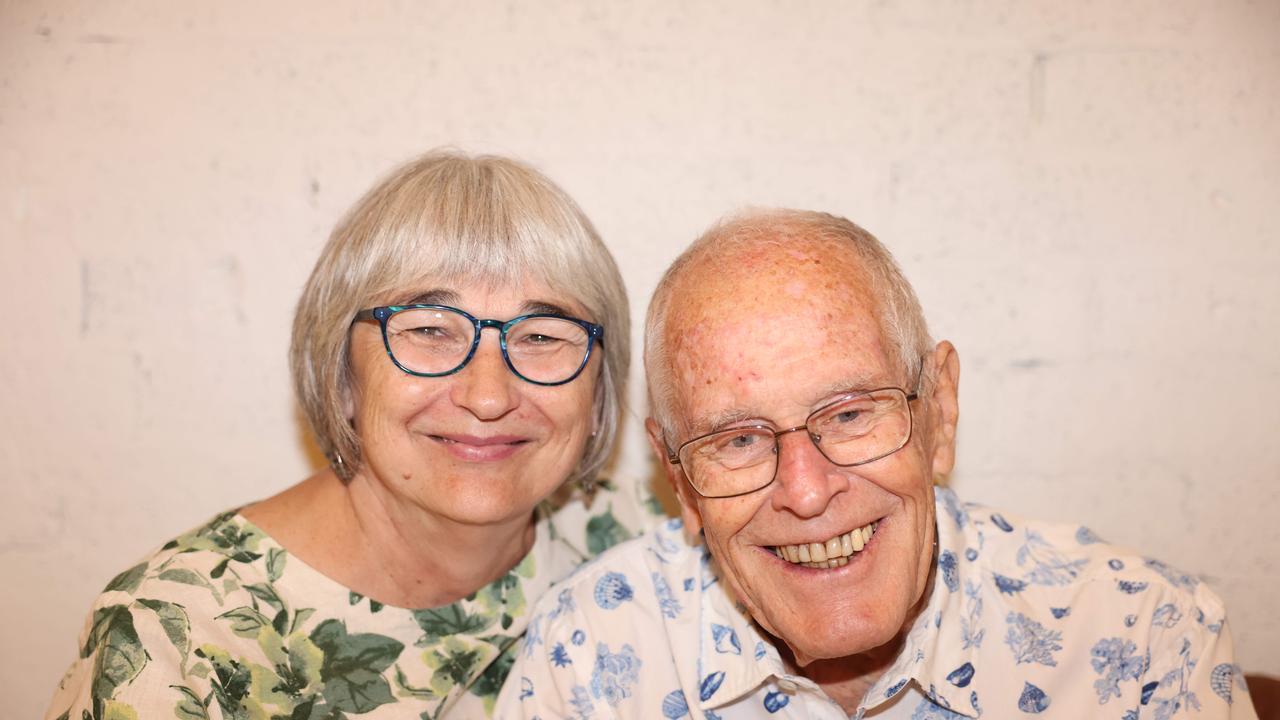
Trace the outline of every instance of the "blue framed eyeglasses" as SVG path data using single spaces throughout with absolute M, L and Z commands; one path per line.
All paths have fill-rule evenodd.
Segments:
M 484 328 L 498 329 L 502 355 L 507 366 L 518 378 L 537 385 L 554 386 L 572 382 L 586 366 L 596 343 L 603 343 L 604 326 L 575 318 L 545 313 L 523 315 L 504 322 L 496 319 L 479 319 L 458 308 L 429 304 L 371 307 L 356 314 L 355 321 L 376 321 L 380 324 L 385 348 L 392 362 L 407 374 L 423 377 L 442 377 L 458 372 L 473 359 Z

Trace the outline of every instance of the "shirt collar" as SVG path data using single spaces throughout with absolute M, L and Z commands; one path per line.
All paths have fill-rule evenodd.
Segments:
M 869 710 L 895 696 L 912 681 L 933 702 L 957 714 L 977 718 L 979 714 L 976 691 L 970 686 L 973 678 L 973 661 L 982 641 L 982 631 L 978 629 L 976 638 L 970 635 L 981 612 L 981 601 L 977 595 L 981 582 L 981 571 L 974 562 L 982 542 L 981 534 L 951 489 L 939 487 L 935 491 L 937 549 L 932 590 L 928 602 L 908 633 L 904 647 L 892 665 L 868 691 L 859 711 Z

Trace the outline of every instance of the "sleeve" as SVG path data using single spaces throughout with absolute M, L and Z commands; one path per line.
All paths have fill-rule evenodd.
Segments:
M 1232 638 L 1222 602 L 1204 583 L 1199 583 L 1193 591 L 1194 595 L 1187 612 L 1181 612 L 1171 603 L 1162 606 L 1155 611 L 1147 669 L 1143 672 L 1138 719 L 1165 720 L 1185 711 L 1188 716 L 1200 720 L 1257 720 L 1257 715 L 1248 692 L 1241 667 L 1235 662 Z
M 131 718 L 215 718 L 217 710 L 204 700 L 207 693 L 189 687 L 182 671 L 182 651 L 188 644 L 188 627 L 185 613 L 179 605 L 159 600 L 136 599 L 122 592 L 106 592 L 96 601 L 81 633 L 77 657 L 57 687 L 45 716 L 46 720 L 62 720 L 89 717 L 105 720 L 125 720 Z

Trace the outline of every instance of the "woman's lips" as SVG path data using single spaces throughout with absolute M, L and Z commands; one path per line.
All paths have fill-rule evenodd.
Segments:
M 468 462 L 487 462 L 503 460 L 515 454 L 529 439 L 525 437 L 509 435 L 477 436 L 461 434 L 430 435 L 430 437 L 457 459 Z

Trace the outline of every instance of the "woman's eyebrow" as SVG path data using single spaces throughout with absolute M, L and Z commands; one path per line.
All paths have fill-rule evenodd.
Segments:
M 548 301 L 538 300 L 528 300 L 522 306 L 522 314 L 552 314 L 570 317 L 574 314 L 562 306 Z
M 447 305 L 454 306 L 459 300 L 459 296 L 455 291 L 444 289 L 431 289 L 419 294 L 407 302 L 401 304 L 406 305 Z

